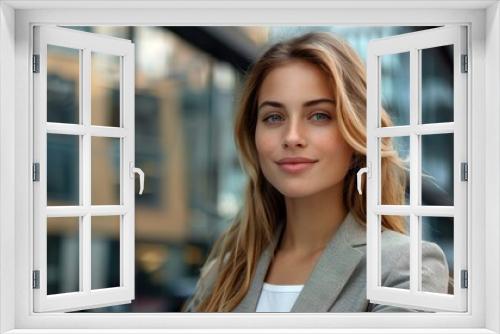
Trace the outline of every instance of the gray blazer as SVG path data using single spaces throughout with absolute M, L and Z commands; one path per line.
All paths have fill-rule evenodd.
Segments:
M 349 212 L 318 260 L 290 312 L 417 312 L 417 310 L 371 303 L 366 298 L 366 232 L 365 227 L 356 222 L 353 215 Z M 409 237 L 400 233 L 385 228 L 382 234 L 382 286 L 409 289 Z M 446 293 L 448 288 L 448 265 L 445 255 L 439 246 L 434 243 L 422 241 L 422 286 L 424 291 Z M 282 223 L 277 230 L 272 243 L 264 250 L 259 259 L 249 290 L 245 296 L 232 312 L 255 312 L 265 277 L 277 244 L 283 230 Z M 188 302 L 186 312 L 196 312 L 196 307 L 199 303 L 209 292 L 215 279 L 216 272 L 209 266 L 207 274 L 198 280 L 195 293 Z

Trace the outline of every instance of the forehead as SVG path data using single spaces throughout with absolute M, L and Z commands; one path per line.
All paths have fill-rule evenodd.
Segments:
M 332 81 L 317 65 L 301 60 L 293 60 L 273 69 L 267 74 L 262 82 L 258 92 L 258 102 L 262 101 L 266 99 L 283 100 L 300 100 L 323 97 L 328 98 L 334 98 L 334 94 Z

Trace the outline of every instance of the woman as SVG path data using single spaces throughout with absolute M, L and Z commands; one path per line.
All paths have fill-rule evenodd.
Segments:
M 235 137 L 242 164 L 249 176 L 244 205 L 231 226 L 216 242 L 202 270 L 194 295 L 186 305 L 184 311 L 209 312 L 317 312 L 412 311 L 408 309 L 370 303 L 366 298 L 366 197 L 356 192 L 356 173 L 366 163 L 366 87 L 364 64 L 347 43 L 327 33 L 309 33 L 274 45 L 259 58 L 247 75 L 236 120 Z M 382 216 L 382 285 L 409 289 L 409 239 L 404 233 L 404 219 L 399 216 Z M 382 147 L 382 202 L 389 204 L 404 204 L 406 176 L 404 166 L 388 137 Z M 435 243 L 423 242 L 422 249 L 424 291 L 447 293 L 448 266 L 443 252 Z M 391 126 L 388 114 L 383 112 L 380 118 L 383 126 Z

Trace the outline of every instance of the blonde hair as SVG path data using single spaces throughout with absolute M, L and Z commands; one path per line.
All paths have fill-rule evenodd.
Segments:
M 237 306 L 248 292 L 253 274 L 258 260 L 265 247 L 271 242 L 278 225 L 286 222 L 286 214 L 284 198 L 265 178 L 259 166 L 255 142 L 255 133 L 257 118 L 257 102 L 259 89 L 266 75 L 275 68 L 295 60 L 306 61 L 315 65 L 329 78 L 336 100 L 338 126 L 344 138 L 354 151 L 351 167 L 344 180 L 343 205 L 352 212 L 357 222 L 365 226 L 366 208 L 366 191 L 360 196 L 356 190 L 356 172 L 366 164 L 366 78 L 364 65 L 358 55 L 346 42 L 330 33 L 314 32 L 274 44 L 260 57 L 247 74 L 241 93 L 235 123 L 234 134 L 241 164 L 249 177 L 244 196 L 244 205 L 229 228 L 215 243 L 201 271 L 200 281 L 204 279 L 211 268 L 215 265 L 215 278 L 212 289 L 198 304 L 195 311 L 200 312 L 229 312 Z M 381 160 L 382 204 L 404 204 L 406 181 L 406 173 L 404 164 L 394 149 L 390 138 L 383 138 L 381 145 Z M 404 233 L 404 219 L 399 216 L 382 216 L 383 227 Z M 392 126 L 389 115 L 382 109 L 381 116 L 381 126 Z

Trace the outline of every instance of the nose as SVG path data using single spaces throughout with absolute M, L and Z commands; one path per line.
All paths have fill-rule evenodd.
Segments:
M 286 127 L 284 136 L 282 144 L 283 148 L 298 147 L 305 147 L 306 143 L 304 130 L 302 124 L 300 123 L 300 119 L 292 117 Z

